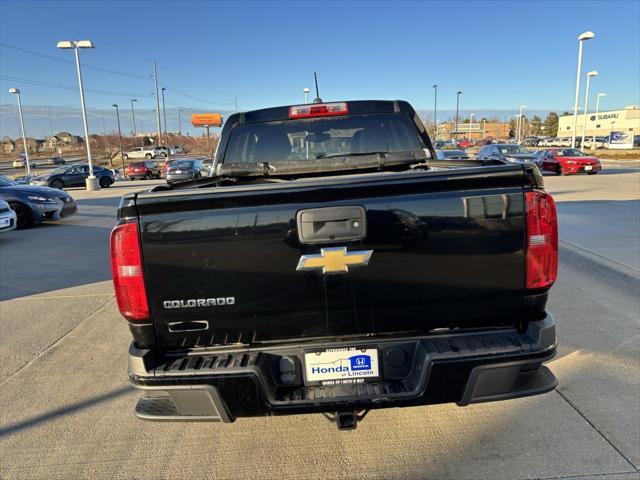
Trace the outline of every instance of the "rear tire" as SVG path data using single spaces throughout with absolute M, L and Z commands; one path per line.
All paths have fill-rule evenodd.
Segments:
M 25 229 L 30 228 L 33 224 L 33 217 L 31 211 L 27 207 L 22 204 L 16 203 L 11 203 L 10 206 L 15 212 L 17 217 L 16 225 L 16 229 Z
M 128 160 L 128 158 L 129 158 L 127 154 L 123 154 L 123 158 L 124 160 Z
M 111 185 L 111 180 L 107 177 L 100 177 L 99 182 L 100 187 L 103 188 L 109 188 Z
M 145 157 L 147 159 L 151 159 L 152 157 L 152 155 L 150 154 L 146 154 Z
M 62 190 L 64 187 L 64 183 L 62 180 L 58 179 L 53 179 L 50 185 L 52 189 L 53 188 L 54 188 Z
M 593 170 L 586 173 L 589 175 L 594 175 L 598 173 L 598 171 Z
M 564 174 L 564 173 L 563 169 L 561 165 L 558 165 L 556 168 L 556 174 L 559 176 L 563 176 Z
M 129 177 L 130 181 L 134 181 L 134 177 Z

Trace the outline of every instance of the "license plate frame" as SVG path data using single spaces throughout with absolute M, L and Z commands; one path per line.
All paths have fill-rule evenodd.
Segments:
M 593 170 L 593 166 L 591 165 L 586 165 L 584 168 L 585 171 L 589 171 Z
M 333 385 L 359 383 L 379 380 L 380 372 L 379 349 L 375 347 L 364 347 L 357 346 L 353 347 L 332 348 L 309 350 L 303 352 L 303 372 L 305 385 Z

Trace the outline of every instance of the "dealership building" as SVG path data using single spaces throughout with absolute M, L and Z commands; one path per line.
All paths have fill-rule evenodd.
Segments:
M 640 107 L 633 105 L 620 110 L 608 111 L 601 111 L 596 115 L 595 113 L 581 114 L 577 116 L 577 127 L 576 136 L 581 136 L 585 125 L 585 116 L 586 122 L 585 136 L 608 136 L 612 132 L 622 132 L 629 133 L 633 135 L 640 135 Z M 557 137 L 573 137 L 573 115 L 560 116 Z

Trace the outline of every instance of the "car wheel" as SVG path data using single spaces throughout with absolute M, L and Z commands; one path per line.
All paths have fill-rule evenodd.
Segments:
M 53 188 L 59 189 L 63 189 L 64 187 L 64 183 L 62 180 L 58 179 L 54 179 L 53 181 L 52 179 L 50 186 Z
M 130 181 L 134 181 L 134 177 L 129 177 Z
M 150 154 L 146 154 L 145 157 L 147 159 L 151 159 L 152 157 L 152 155 Z
M 102 188 L 106 188 L 110 187 L 111 183 L 111 180 L 107 177 L 100 177 L 99 182 L 100 187 Z
M 17 203 L 11 203 L 10 206 L 15 212 L 17 217 L 16 229 L 25 229 L 31 227 L 33 224 L 33 217 L 31 211 L 25 206 L 21 204 Z
M 145 180 L 151 180 L 152 178 L 151 174 L 146 174 L 145 176 Z
M 598 173 L 597 171 L 593 170 L 588 172 L 587 171 L 588 175 L 594 175 Z
M 124 160 L 128 160 L 128 158 L 129 158 L 127 154 L 123 154 L 123 158 Z
M 556 174 L 560 176 L 564 175 L 564 171 L 563 170 L 562 165 L 558 165 L 556 168 Z

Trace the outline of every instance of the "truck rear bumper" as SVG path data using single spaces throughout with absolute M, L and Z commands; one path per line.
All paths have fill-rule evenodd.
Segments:
M 526 333 L 510 329 L 412 337 L 377 338 L 351 341 L 350 345 L 377 348 L 380 353 L 380 379 L 368 382 L 332 385 L 305 385 L 302 373 L 303 351 L 343 347 L 346 341 L 251 349 L 239 349 L 211 352 L 191 351 L 160 358 L 150 350 L 142 350 L 131 345 L 129 355 L 129 376 L 134 386 L 146 391 L 134 411 L 140 419 L 162 421 L 212 421 L 233 422 L 236 417 L 285 414 L 353 412 L 371 409 L 455 402 L 459 405 L 516 398 L 549 392 L 558 384 L 556 378 L 542 363 L 554 357 L 556 348 L 555 323 L 549 314 L 542 320 L 530 323 Z

